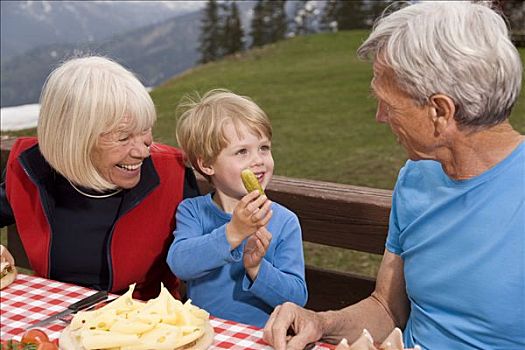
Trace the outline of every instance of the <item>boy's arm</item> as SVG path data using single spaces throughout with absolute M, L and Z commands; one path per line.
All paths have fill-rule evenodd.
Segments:
M 248 276 L 245 276 L 243 282 L 243 289 L 250 292 L 257 297 L 272 307 L 279 305 L 287 301 L 289 301 L 302 306 L 306 304 L 308 294 L 304 274 L 304 258 L 302 246 L 302 237 L 300 225 L 297 217 L 294 214 L 286 219 L 281 227 L 283 233 L 278 237 L 274 235 L 277 240 L 277 245 L 273 257 L 273 262 L 263 259 L 260 266 L 259 272 L 255 281 L 251 281 Z
M 168 252 L 167 262 L 172 272 L 181 279 L 186 281 L 202 277 L 211 271 L 232 262 L 241 261 L 242 255 L 239 249 L 232 250 L 226 238 L 225 229 L 226 225 L 222 225 L 208 233 L 204 232 L 202 227 L 201 220 L 205 220 L 203 213 L 199 213 L 196 206 L 192 205 L 191 201 L 185 200 L 178 206 L 176 217 L 176 230 L 174 231 L 175 239 Z

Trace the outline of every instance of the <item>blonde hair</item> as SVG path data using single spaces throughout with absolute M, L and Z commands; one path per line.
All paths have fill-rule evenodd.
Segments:
M 270 141 L 272 137 L 272 128 L 269 119 L 264 111 L 248 97 L 238 95 L 224 89 L 215 89 L 208 92 L 201 98 L 198 94 L 194 97 L 188 96 L 183 97 L 178 107 L 179 117 L 177 121 L 176 137 L 178 144 L 185 153 L 189 161 L 195 169 L 207 178 L 202 172 L 197 163 L 197 159 L 201 158 L 204 164 L 209 164 L 213 163 L 222 150 L 227 146 L 229 142 L 225 135 L 225 125 L 231 121 L 238 132 L 240 125 L 245 125 L 258 136 L 266 136 Z
M 37 130 L 40 150 L 47 162 L 67 179 L 78 185 L 100 191 L 114 189 L 115 185 L 109 182 L 98 173 L 92 161 L 92 152 L 101 134 L 114 131 L 125 116 L 131 119 L 131 131 L 138 132 L 151 128 L 156 120 L 156 114 L 154 104 L 147 90 L 133 74 L 117 63 L 105 57 L 92 56 L 72 59 L 62 64 L 49 75 L 44 85 L 40 99 L 41 107 Z

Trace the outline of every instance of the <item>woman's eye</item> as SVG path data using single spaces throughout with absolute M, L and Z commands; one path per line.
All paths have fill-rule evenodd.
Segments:
M 128 135 L 121 135 L 123 136 L 119 136 L 118 141 L 120 142 L 124 142 L 129 140 L 130 138 L 130 136 Z

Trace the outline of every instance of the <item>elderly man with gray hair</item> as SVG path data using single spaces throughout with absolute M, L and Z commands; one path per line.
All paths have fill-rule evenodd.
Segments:
M 404 346 L 413 347 L 417 344 L 425 349 L 525 349 L 525 139 L 507 122 L 521 90 L 522 64 L 518 52 L 511 42 L 504 19 L 484 3 L 444 2 L 419 2 L 387 15 L 378 21 L 369 37 L 358 50 L 359 57 L 373 60 L 372 90 L 377 99 L 377 121 L 389 125 L 410 158 L 400 172 L 394 193 L 386 247 L 373 294 L 360 302 L 337 311 L 315 312 L 287 303 L 276 308 L 265 327 L 264 338 L 277 349 L 302 349 L 307 344 L 320 339 L 336 343 L 344 337 L 353 342 L 366 327 L 376 341 L 381 341 L 396 327 L 403 328 Z

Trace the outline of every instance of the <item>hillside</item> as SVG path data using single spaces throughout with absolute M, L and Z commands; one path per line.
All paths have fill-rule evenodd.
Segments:
M 370 64 L 358 60 L 354 52 L 367 34 L 363 31 L 351 31 L 294 38 L 217 62 L 199 66 L 171 79 L 151 92 L 160 115 L 154 133 L 157 141 L 175 145 L 175 108 L 183 95 L 195 91 L 202 94 L 210 89 L 222 87 L 251 97 L 267 112 L 273 123 L 274 129 L 273 151 L 276 164 L 276 174 L 290 177 L 305 178 L 389 189 L 393 187 L 399 168 L 405 163 L 405 152 L 396 142 L 388 126 L 377 124 L 375 120 L 375 101 L 369 94 L 369 85 L 372 72 Z M 525 135 L 525 93 L 524 88 L 511 117 L 511 124 Z M 34 134 L 34 129 L 12 133 L 13 135 Z M 521 48 L 520 53 L 525 62 L 525 49 Z
M 202 94 L 209 89 L 223 87 L 238 93 L 250 96 L 267 112 L 273 123 L 274 129 L 273 151 L 276 164 L 276 174 L 293 177 L 314 179 L 389 189 L 393 187 L 398 170 L 404 163 L 406 158 L 403 149 L 395 142 L 388 125 L 380 125 L 375 122 L 375 101 L 369 94 L 369 85 L 372 72 L 370 64 L 358 60 L 354 52 L 367 34 L 363 31 L 354 31 L 298 37 L 218 62 L 201 66 L 169 81 L 151 92 L 160 113 L 155 133 L 158 141 L 174 144 L 175 107 L 182 96 L 188 92 L 197 91 Z M 523 90 L 518 104 L 510 121 L 521 133 L 525 133 L 525 96 Z M 521 49 L 522 58 L 525 57 L 525 50 Z

